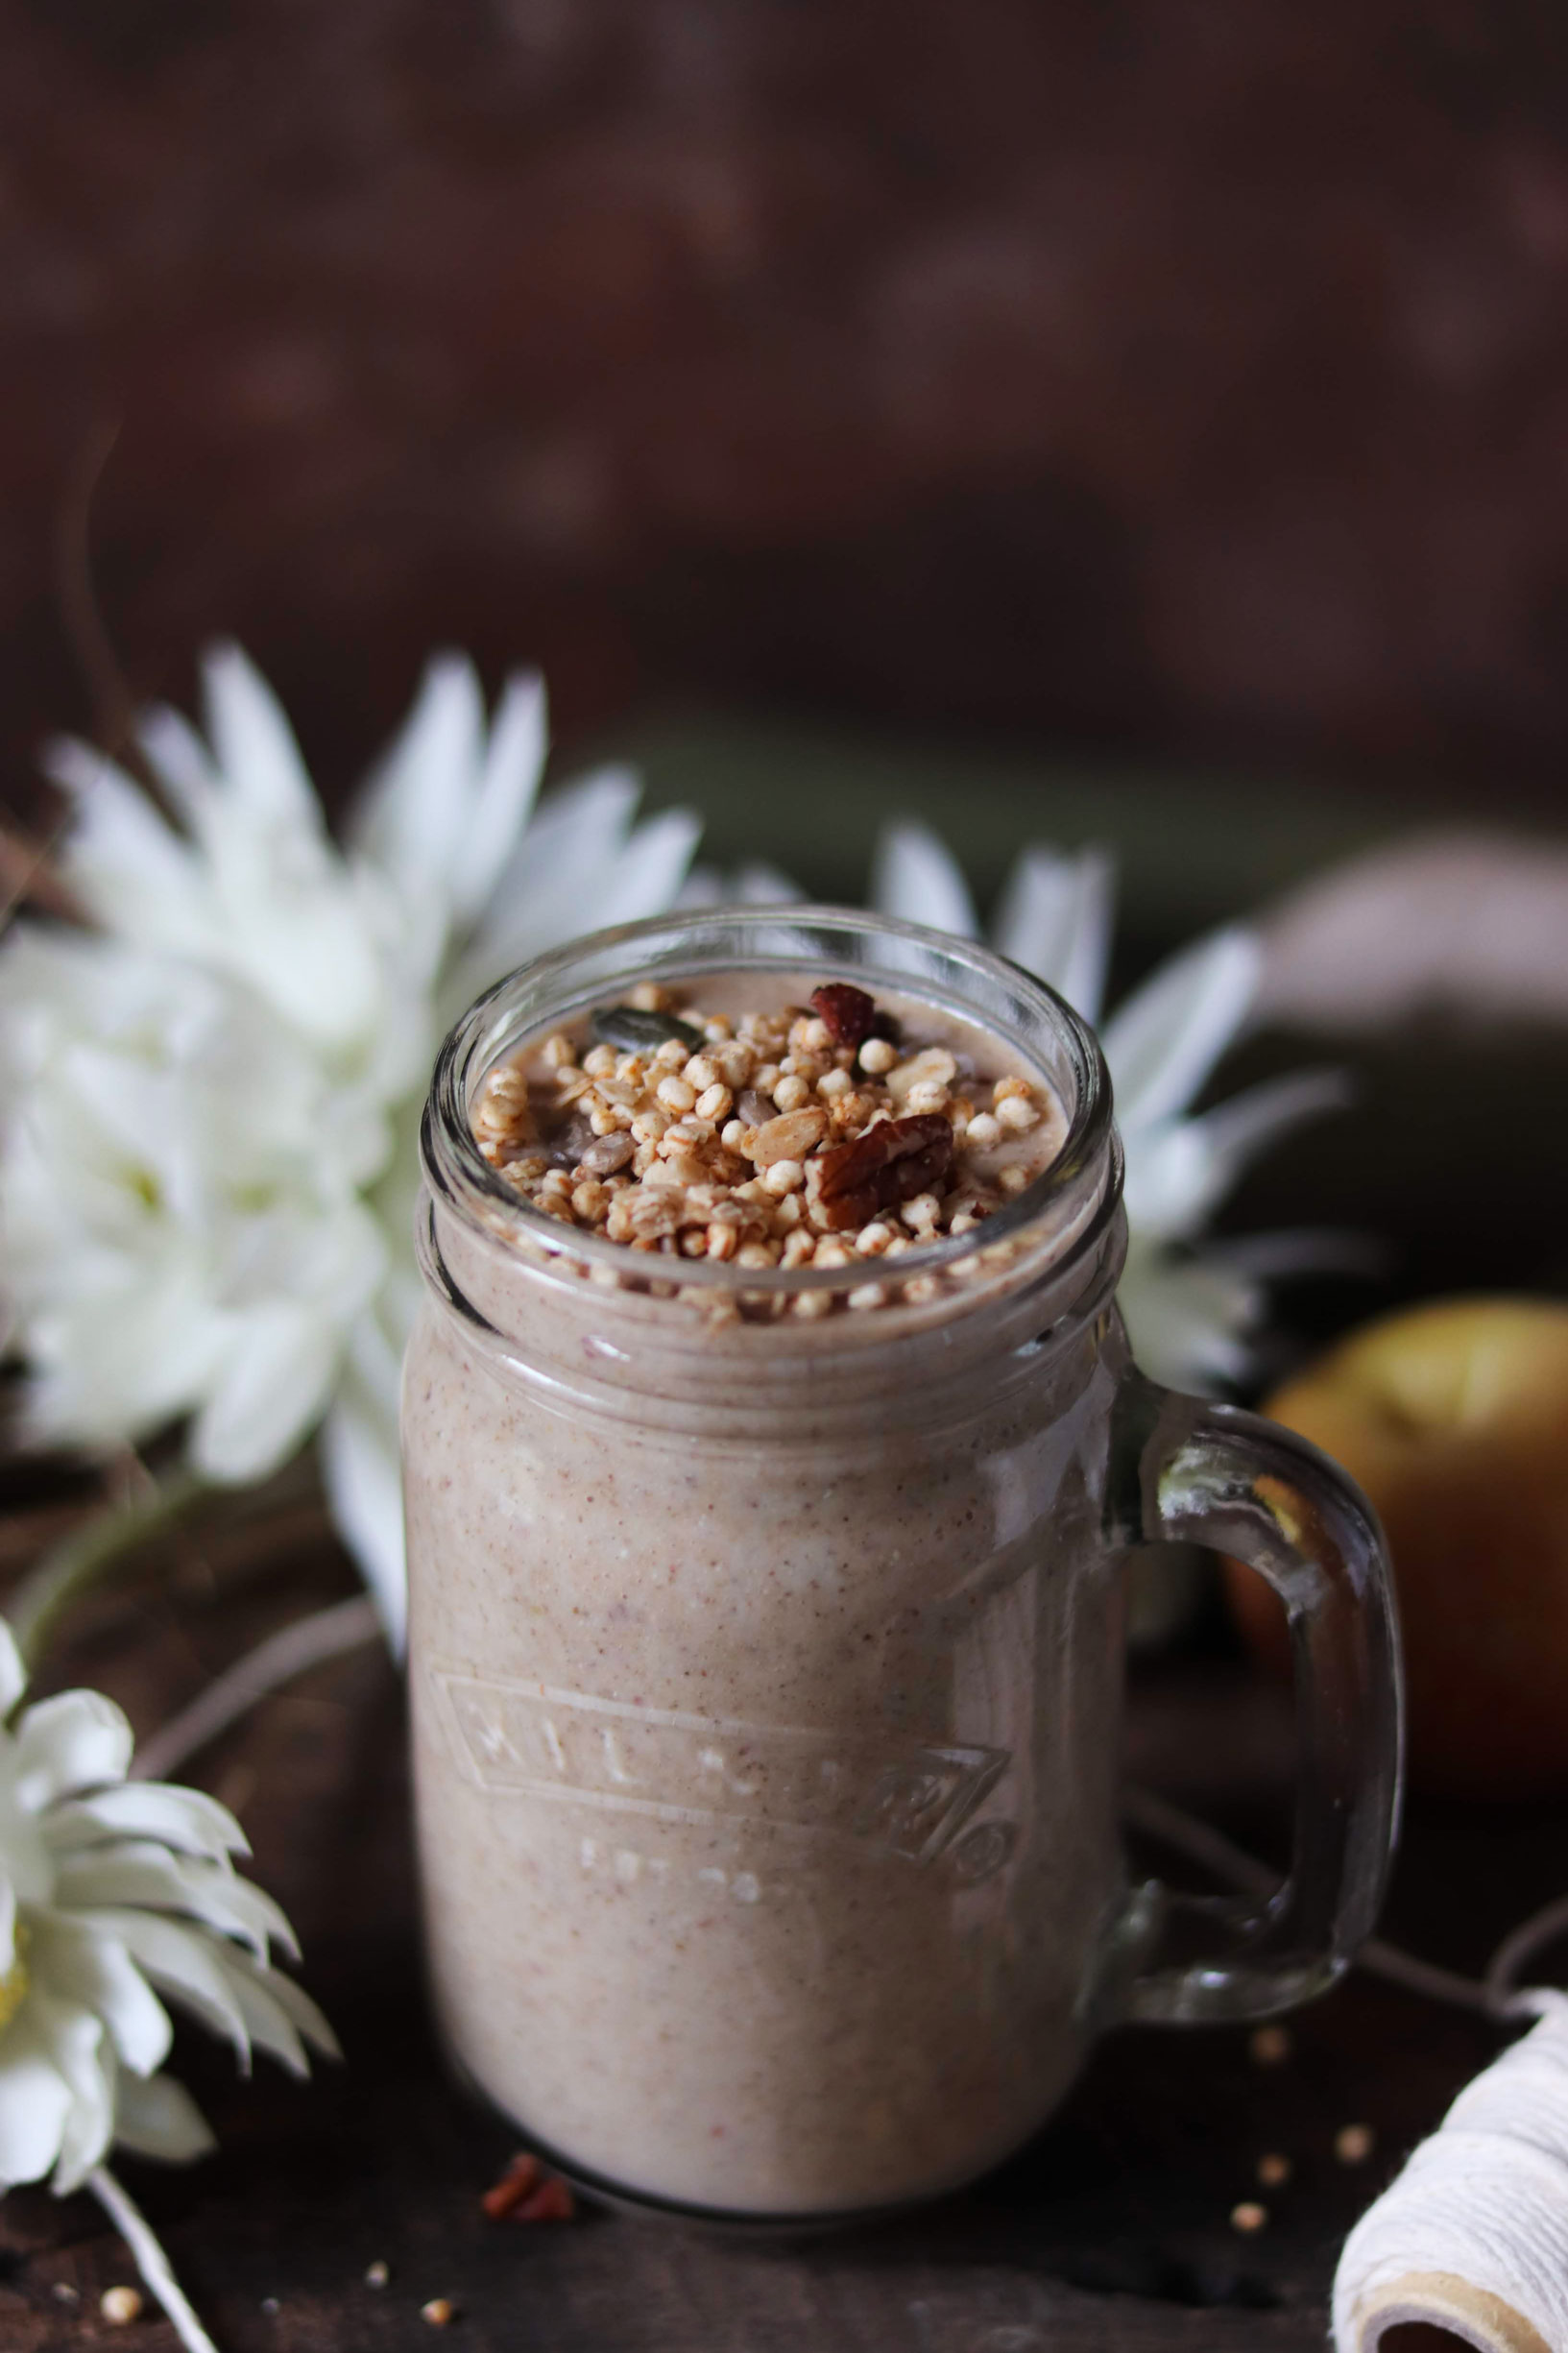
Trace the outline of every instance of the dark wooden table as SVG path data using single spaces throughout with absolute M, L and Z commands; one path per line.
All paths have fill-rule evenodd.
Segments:
M 221 2135 L 221 2153 L 187 2171 L 126 2162 L 123 2175 L 147 2209 L 223 2353 L 346 2353 L 431 2342 L 422 2304 L 442 2295 L 456 2305 L 455 2344 L 564 2353 L 769 2353 L 806 2346 L 883 2353 L 1319 2352 L 1336 2250 L 1357 2214 L 1500 2041 L 1467 2017 L 1358 1977 L 1297 2021 L 1284 2065 L 1260 2067 L 1242 2030 L 1123 2033 L 1105 2044 L 1064 2110 L 1033 2146 L 977 2189 L 894 2225 L 802 2244 L 737 2239 L 591 2211 L 567 2227 L 488 2222 L 479 2199 L 516 2147 L 513 2134 L 448 2082 L 433 2043 L 421 1985 L 398 1680 L 379 1651 L 368 1649 L 323 1667 L 253 1713 L 189 1769 L 238 1811 L 255 1847 L 254 1874 L 283 1901 L 305 1941 L 305 1977 L 340 2028 L 349 2062 L 300 2087 L 265 2060 L 248 2084 L 200 2033 L 181 2034 L 177 2063 Z M 194 1553 L 166 1588 L 94 1603 L 48 1678 L 109 1688 L 147 1731 L 265 1631 L 350 1588 L 346 1565 L 327 1541 L 303 1540 L 279 1563 L 219 1589 Z M 1278 1853 L 1291 1766 L 1289 1710 L 1217 1637 L 1134 1678 L 1128 1762 L 1135 1773 L 1269 1853 Z M 1427 1956 L 1474 1969 L 1508 1926 L 1568 1883 L 1568 1830 L 1561 1811 L 1414 1807 L 1387 1928 Z M 0 2346 L 21 2353 L 109 2341 L 165 2353 L 177 2341 L 160 2316 L 115 2332 L 98 2315 L 102 2290 L 134 2272 L 94 2203 L 30 2189 L 0 2203 Z M 1375 2154 L 1354 2171 L 1335 2161 L 1335 2133 L 1349 2122 L 1375 2128 Z M 1291 2158 L 1292 2181 L 1276 2194 L 1257 2188 L 1256 2161 L 1269 2150 Z M 1230 2210 L 1248 2197 L 1268 2205 L 1266 2228 L 1239 2235 Z M 379 2290 L 364 2276 L 379 2261 L 391 2273 Z

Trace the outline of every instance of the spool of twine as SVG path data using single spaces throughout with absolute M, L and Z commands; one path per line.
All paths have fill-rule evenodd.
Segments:
M 1480 2353 L 1568 2353 L 1568 1999 L 1543 1990 L 1517 2000 L 1543 2012 L 1532 2030 L 1460 2092 L 1435 2133 L 1415 2149 L 1398 2177 L 1357 2224 L 1346 2242 L 1336 2277 L 1333 2315 L 1336 2353 L 1376 2353 L 1396 2329 L 1421 2325 Z

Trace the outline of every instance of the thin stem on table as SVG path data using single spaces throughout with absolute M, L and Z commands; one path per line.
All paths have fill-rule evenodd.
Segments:
M 129 2246 L 144 2284 L 158 2301 L 188 2353 L 219 2353 L 180 2286 L 161 2244 L 137 2206 L 108 2168 L 101 2165 L 90 2170 L 84 2185 L 96 2196 Z
M 165 1533 L 215 1492 L 191 1472 L 180 1470 L 150 1490 L 94 1516 L 52 1546 L 12 1595 L 7 1614 L 22 1659 L 34 1666 L 51 1631 L 81 1596 L 135 1558 L 149 1542 Z
M 163 1780 L 172 1776 L 197 1752 L 236 1722 L 257 1702 L 311 1667 L 376 1639 L 382 1631 L 371 1597 L 360 1595 L 318 1611 L 266 1639 L 216 1679 L 203 1693 L 142 1744 L 129 1771 L 132 1779 Z

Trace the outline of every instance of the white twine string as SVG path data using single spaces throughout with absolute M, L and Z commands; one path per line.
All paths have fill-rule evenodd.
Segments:
M 1421 1995 L 1484 2014 L 1500 2024 L 1535 2019 L 1533 2029 L 1460 2092 L 1436 2132 L 1417 2147 L 1397 2178 L 1356 2225 L 1342 2251 L 1334 2289 L 1333 2326 L 1336 2353 L 1376 2353 L 1391 2330 L 1419 2324 L 1480 2353 L 1568 2353 L 1568 1994 L 1548 1986 L 1519 1987 L 1518 1977 L 1538 1953 L 1568 1933 L 1568 1897 L 1546 1906 L 1505 1938 L 1479 1981 L 1437 1968 L 1377 1939 L 1362 1947 L 1356 1965 Z M 1123 1808 L 1132 1824 L 1247 1892 L 1266 1893 L 1276 1884 L 1275 1875 L 1218 1832 L 1149 1792 L 1129 1791 Z

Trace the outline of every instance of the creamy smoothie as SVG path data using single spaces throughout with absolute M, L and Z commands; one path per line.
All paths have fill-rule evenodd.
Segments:
M 1114 1822 L 1122 1669 L 1118 1578 L 1101 1538 L 1108 1406 L 1122 1363 L 1110 1300 L 1118 1244 L 1102 1169 L 1031 1224 L 1011 1215 L 1063 1152 L 1073 1112 L 1048 1073 L 953 1007 L 808 973 L 711 972 L 639 987 L 538 1031 L 475 1078 L 468 1101 L 484 1206 L 462 1215 L 439 1187 L 423 1239 L 431 1291 L 404 1372 L 415 1771 L 432 1984 L 449 2048 L 494 2101 L 571 2169 L 632 2194 L 754 2217 L 840 2214 L 931 2194 L 973 2176 L 1022 2142 L 1049 2110 L 1079 2062 L 1124 1905 Z

